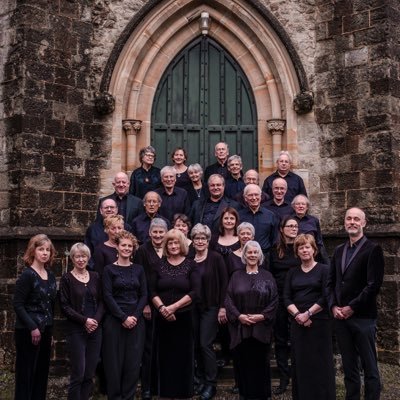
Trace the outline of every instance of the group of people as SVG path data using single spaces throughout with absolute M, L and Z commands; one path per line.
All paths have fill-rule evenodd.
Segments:
M 345 215 L 344 226 L 349 238 L 329 260 L 323 243 L 319 220 L 308 213 L 310 206 L 303 180 L 291 170 L 291 157 L 285 150 L 279 155 L 276 172 L 266 179 L 261 190 L 256 170 L 242 171 L 241 157 L 235 155 L 230 157 L 227 143 L 218 143 L 215 147 L 216 162 L 204 170 L 199 164 L 185 165 L 187 154 L 181 147 L 172 152 L 172 165 L 159 169 L 154 166 L 156 151 L 151 145 L 139 151 L 141 165 L 129 178 L 124 172 L 117 173 L 113 182 L 115 193 L 100 199 L 96 221 L 87 228 L 84 243 L 75 243 L 69 252 L 73 268 L 62 276 L 59 286 L 59 301 L 67 322 L 65 331 L 71 370 L 68 399 L 90 399 L 96 367 L 101 366 L 108 399 L 133 399 L 140 379 L 142 400 L 149 400 L 154 396 L 185 399 L 197 395 L 203 400 L 209 400 L 216 395 L 218 362 L 214 346 L 217 336 L 225 357 L 234 359 L 235 391 L 244 399 L 270 399 L 271 394 L 284 394 L 291 380 L 293 400 L 335 399 L 335 378 L 332 342 L 334 327 L 343 362 L 347 399 L 360 399 L 360 368 L 363 372 L 366 399 L 379 399 L 381 387 L 375 347 L 377 309 L 376 298 L 383 280 L 384 266 L 382 248 L 365 237 L 366 216 L 360 208 L 350 208 Z M 15 399 L 45 399 L 51 346 L 54 304 L 57 296 L 56 280 L 50 268 L 55 256 L 55 249 L 49 238 L 41 234 L 30 239 L 24 258 L 27 267 L 17 280 L 13 304 L 16 312 L 16 384 Z M 269 363 L 272 342 L 280 375 L 280 384 L 272 390 Z

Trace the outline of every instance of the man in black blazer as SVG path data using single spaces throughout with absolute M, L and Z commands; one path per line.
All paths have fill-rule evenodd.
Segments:
M 239 209 L 239 204 L 235 201 L 224 196 L 225 184 L 224 178 L 218 174 L 214 174 L 209 177 L 208 182 L 209 197 L 197 200 L 193 203 L 191 211 L 191 218 L 193 226 L 200 223 L 207 225 L 214 234 L 220 233 L 218 230 L 219 226 L 219 219 L 224 209 L 229 206 L 237 210 Z
M 349 236 L 349 240 L 336 248 L 332 259 L 329 283 L 330 289 L 329 305 L 335 320 L 335 329 L 343 364 L 346 393 L 346 400 L 359 400 L 361 383 L 359 361 L 360 359 L 364 372 L 365 399 L 376 400 L 380 398 L 381 385 L 377 361 L 375 339 L 376 341 L 377 296 L 383 281 L 384 271 L 384 260 L 382 248 L 365 237 L 363 231 L 366 224 L 365 212 L 358 208 L 350 208 L 346 213 L 344 223 L 345 229 Z
M 143 212 L 143 203 L 141 199 L 129 193 L 129 189 L 130 185 L 129 179 L 126 173 L 122 172 L 118 172 L 115 176 L 112 184 L 115 190 L 113 194 L 107 196 L 100 199 L 99 203 L 97 216 L 99 217 L 100 205 L 105 199 L 112 199 L 116 201 L 118 209 L 118 214 L 123 216 L 126 224 L 132 225 L 133 219 Z

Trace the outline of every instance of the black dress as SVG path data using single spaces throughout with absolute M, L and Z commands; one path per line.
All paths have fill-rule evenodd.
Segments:
M 116 247 L 112 247 L 105 244 L 106 243 L 100 243 L 96 248 L 93 256 L 94 262 L 94 268 L 97 273 L 102 277 L 105 266 L 113 263 L 117 260 L 118 256 L 118 252 Z
M 335 400 L 335 378 L 333 360 L 332 335 L 332 323 L 327 308 L 327 282 L 329 267 L 324 264 L 317 263 L 313 269 L 306 273 L 300 267 L 290 268 L 286 278 L 284 290 L 284 302 L 286 307 L 294 303 L 300 312 L 304 312 L 316 303 L 324 309 L 311 317 L 312 323 L 310 327 L 301 326 L 292 318 L 291 326 L 292 368 L 292 394 L 294 400 Z
M 257 274 L 249 274 L 244 270 L 236 271 L 232 276 L 229 283 L 225 302 L 231 338 L 231 347 L 234 351 L 234 358 L 240 395 L 246 398 L 255 399 L 266 399 L 271 396 L 271 387 L 269 365 L 269 353 L 273 322 L 278 302 L 278 296 L 275 282 L 269 271 L 259 269 Z M 253 325 L 249 326 L 240 323 L 239 318 L 240 314 L 263 314 L 265 319 Z
M 166 320 L 157 312 L 155 322 L 157 361 L 158 383 L 158 393 L 159 397 L 176 398 L 188 398 L 193 396 L 194 357 L 194 348 L 192 318 L 192 303 L 178 310 L 175 314 L 176 320 L 171 322 Z M 153 270 L 151 282 L 151 298 L 158 296 L 167 307 L 187 295 L 194 301 L 198 292 L 199 281 L 194 261 L 186 258 L 182 263 L 176 266 L 169 263 L 167 259 L 162 259 L 157 267 Z

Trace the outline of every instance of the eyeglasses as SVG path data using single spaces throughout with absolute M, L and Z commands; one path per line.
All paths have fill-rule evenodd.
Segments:
M 156 156 L 152 153 L 145 153 L 145 156 L 148 157 L 154 158 Z
M 206 242 L 208 241 L 206 237 L 196 237 L 192 239 L 194 240 L 192 241 L 197 242 Z
M 284 227 L 292 229 L 298 229 L 298 225 L 285 225 Z

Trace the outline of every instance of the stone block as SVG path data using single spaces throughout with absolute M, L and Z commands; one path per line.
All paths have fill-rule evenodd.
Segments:
M 60 136 L 60 137 L 64 135 L 64 121 L 50 118 L 46 118 L 45 121 L 45 131 L 47 135 Z
M 66 157 L 65 160 L 65 172 L 70 174 L 74 174 L 81 175 L 85 174 L 85 161 L 79 158 L 73 157 Z
M 61 207 L 63 203 L 63 193 L 59 192 L 51 191 L 39 191 L 39 207 L 43 209 L 49 208 L 56 209 L 61 209 Z
M 385 26 L 379 25 L 374 26 L 365 30 L 354 32 L 354 46 L 357 47 L 385 42 L 387 38 L 387 34 Z
M 355 102 L 349 103 L 351 102 L 347 103 L 338 104 L 333 107 L 332 114 L 333 118 L 331 118 L 335 121 L 345 121 L 351 119 L 355 119 L 357 116 L 357 112 L 358 112 L 356 103 Z
M 76 141 L 72 139 L 62 138 L 55 138 L 55 141 L 53 150 L 54 154 L 58 154 L 66 156 L 75 156 L 75 149 Z
M 357 49 L 352 50 L 345 53 L 345 66 L 347 67 L 351 67 L 366 64 L 368 61 L 369 51 L 368 47 L 364 46 L 364 47 Z
M 360 173 L 356 171 L 353 172 L 337 173 L 337 178 L 338 190 L 347 190 L 348 188 L 352 188 L 352 190 L 359 189 L 360 187 Z
M 373 162 L 373 158 L 369 155 L 363 154 L 352 154 L 350 159 L 351 163 L 351 170 L 358 171 L 362 171 L 374 168 Z
M 40 171 L 42 166 L 42 156 L 39 154 L 34 154 L 22 153 L 21 156 L 21 167 L 22 169 L 35 170 Z
M 99 182 L 98 178 L 91 177 L 87 177 L 75 176 L 74 185 L 75 190 L 76 192 L 91 193 L 98 192 L 99 188 Z
M 83 93 L 75 88 L 73 89 L 67 89 L 66 94 L 67 92 L 67 101 L 69 104 L 76 105 L 80 105 L 84 103 Z
M 85 210 L 91 212 L 97 211 L 98 204 L 99 198 L 97 194 L 98 193 L 92 194 L 84 194 L 86 193 L 82 194 L 82 210 Z
M 42 114 L 50 109 L 50 105 L 48 101 L 36 98 L 29 98 L 25 97 L 23 100 L 23 107 L 25 114 L 35 116 L 42 116 Z
M 82 227 L 84 230 L 94 221 L 95 213 L 96 212 L 79 211 L 75 211 L 72 213 L 72 217 L 76 224 L 76 225 Z
M 65 124 L 65 137 L 67 138 L 74 139 L 78 139 L 82 138 L 82 126 L 80 123 L 71 121 L 66 121 Z
M 54 70 L 54 74 L 55 82 L 59 84 L 67 86 L 74 87 L 76 83 L 75 72 L 70 69 L 68 69 L 60 67 L 55 67 Z
M 56 172 L 60 173 L 64 171 L 64 160 L 63 156 L 60 156 L 52 154 L 45 154 L 43 157 L 43 165 L 45 170 L 49 172 Z
M 381 114 L 383 115 L 379 115 L 367 116 L 364 118 L 366 130 L 369 131 L 376 131 L 389 130 L 391 121 L 390 120 L 389 115 L 385 114 Z
M 361 186 L 364 188 L 369 188 L 373 189 L 377 187 L 386 187 L 391 185 L 394 185 L 392 171 L 390 170 L 366 170 L 361 173 Z
M 59 173 L 53 173 L 54 181 L 52 185 L 52 189 L 55 190 L 68 192 L 72 192 L 73 191 L 74 181 L 74 175 L 71 175 L 63 173 L 57 174 Z
M 78 193 L 64 193 L 64 208 L 67 210 L 78 210 L 82 209 L 82 194 Z
M 98 159 L 100 160 L 87 160 L 86 162 L 86 166 L 85 175 L 88 177 L 99 176 L 102 169 L 105 168 L 105 164 L 106 164 L 104 160 Z
M 369 14 L 369 10 L 366 11 L 357 13 L 349 15 L 343 16 L 343 33 L 350 33 L 356 31 L 362 30 L 363 29 L 367 29 L 369 26 L 369 20 L 370 16 Z
M 63 85 L 56 84 L 50 83 L 46 83 L 45 86 L 45 98 L 48 100 L 53 100 L 61 102 L 66 102 L 67 100 L 67 94 L 66 87 Z M 57 76 L 56 79 L 57 81 Z

